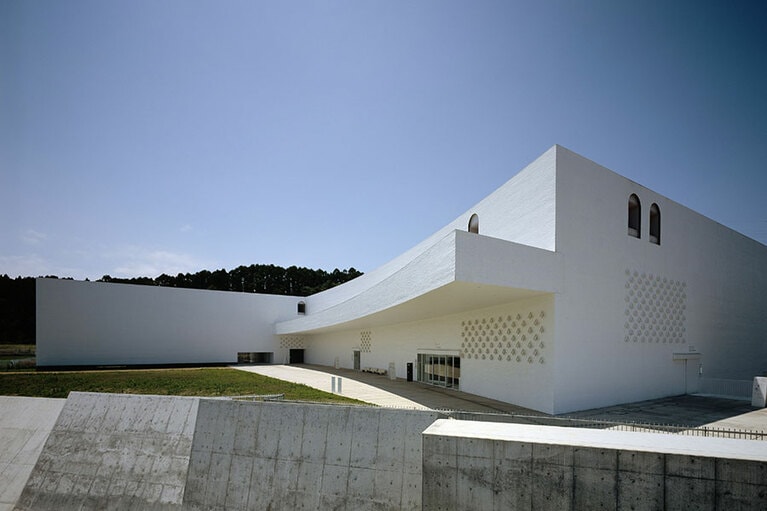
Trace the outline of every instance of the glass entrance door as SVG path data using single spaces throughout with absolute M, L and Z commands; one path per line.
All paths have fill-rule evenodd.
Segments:
M 459 389 L 460 371 L 460 357 L 451 355 L 427 354 L 418 354 L 418 380 L 425 383 L 450 388 Z

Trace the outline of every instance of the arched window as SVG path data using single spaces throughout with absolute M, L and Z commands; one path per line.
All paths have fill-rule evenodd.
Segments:
M 640 238 L 641 236 L 641 205 L 638 196 L 634 194 L 631 194 L 628 201 L 628 235 L 633 237 Z
M 477 234 L 479 233 L 479 218 L 477 214 L 472 214 L 469 221 L 468 226 L 468 232 L 474 233 Z
M 657 204 L 653 203 L 650 208 L 650 223 L 649 228 L 650 238 L 650 242 L 656 244 L 660 245 L 661 235 L 661 217 L 659 208 Z
M 304 301 L 300 301 L 297 305 L 297 313 L 300 314 L 305 314 L 306 312 L 306 305 Z

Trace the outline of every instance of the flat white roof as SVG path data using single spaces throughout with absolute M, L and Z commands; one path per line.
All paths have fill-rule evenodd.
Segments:
M 439 419 L 424 431 L 424 435 L 471 438 L 556 445 L 561 445 L 673 454 L 759 461 L 767 461 L 767 441 L 724 438 L 702 437 L 675 434 L 651 433 L 534 425 Z

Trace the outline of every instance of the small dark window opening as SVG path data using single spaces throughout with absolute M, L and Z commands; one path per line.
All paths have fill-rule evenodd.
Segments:
M 479 218 L 477 214 L 473 214 L 470 218 L 468 226 L 468 232 L 474 233 L 477 234 L 479 233 Z
M 305 302 L 301 301 L 299 301 L 297 307 L 297 313 L 300 314 L 305 314 L 306 312 L 306 306 Z
M 238 352 L 238 364 L 271 364 L 273 357 L 273 352 Z
M 640 238 L 641 236 L 641 205 L 639 199 L 636 194 L 631 194 L 628 201 L 628 235 L 633 237 Z
M 659 208 L 657 204 L 653 203 L 650 209 L 650 227 L 649 225 L 650 233 L 650 242 L 655 244 L 660 245 L 661 235 L 661 217 Z
M 305 354 L 304 349 L 289 349 L 289 364 L 303 364 L 304 362 Z

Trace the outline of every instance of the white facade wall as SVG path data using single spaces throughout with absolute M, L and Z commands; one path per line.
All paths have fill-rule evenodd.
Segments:
M 368 334 L 379 352 L 362 353 L 362 366 L 385 368 L 394 360 L 400 377 L 404 362 L 414 361 L 419 349 L 445 350 L 462 356 L 461 389 L 553 413 L 557 413 L 698 391 L 704 378 L 746 380 L 767 370 L 767 308 L 760 292 L 766 286 L 767 248 L 601 166 L 557 145 L 517 177 L 451 224 L 455 231 L 455 282 L 515 288 L 525 300 L 546 300 L 547 321 L 551 322 L 545 368 L 528 368 L 533 376 L 522 377 L 524 370 L 494 370 L 489 361 L 468 358 L 465 348 L 457 345 L 454 322 L 478 311 L 469 300 L 462 304 L 465 312 L 427 321 L 396 324 L 371 324 Z M 508 243 L 500 226 L 506 221 L 520 236 L 520 219 L 527 217 L 506 207 L 510 202 L 537 210 L 539 221 L 546 218 L 536 206 L 519 199 L 536 196 L 556 210 L 556 219 L 543 222 L 542 232 L 555 228 L 554 252 Z M 358 328 L 311 336 L 311 360 L 332 365 L 339 353 L 341 366 L 352 366 L 352 349 L 359 346 L 363 320 Z M 628 197 L 634 192 L 642 204 L 642 234 L 640 240 L 627 234 Z M 649 211 L 654 202 L 661 208 L 661 245 L 649 242 Z M 480 216 L 480 236 L 467 235 L 468 217 L 476 211 Z M 377 286 L 367 291 L 372 299 L 387 299 Z M 409 278 L 416 289 L 423 281 Z M 476 293 L 494 293 L 479 286 Z M 544 293 L 539 299 L 528 296 L 537 292 Z
M 317 334 L 308 337 L 306 345 L 306 362 L 315 364 L 353 368 L 355 350 L 360 351 L 360 367 L 388 370 L 390 363 L 394 363 L 397 377 L 406 378 L 406 363 L 411 363 L 416 370 L 418 353 L 427 354 L 461 356 L 460 390 L 544 411 L 552 411 L 543 404 L 552 402 L 552 377 L 554 348 L 554 296 L 549 294 L 428 320 Z
M 462 315 L 463 349 L 461 390 L 467 392 L 515 404 L 552 414 L 554 361 L 556 354 L 556 339 L 554 299 L 553 295 L 544 295 Z M 494 353 L 476 356 L 484 343 Z M 479 334 L 471 341 L 472 333 L 471 326 L 478 328 Z
M 360 350 L 362 368 L 388 369 L 393 361 L 398 377 L 404 377 L 408 361 L 416 365 L 418 353 L 461 355 L 460 389 L 553 414 L 697 391 L 703 379 L 748 380 L 767 371 L 767 248 L 611 171 L 556 145 L 493 193 L 414 248 L 380 268 L 336 288 L 305 298 L 45 280 L 38 280 L 38 360 L 41 365 L 67 365 L 232 362 L 238 352 L 274 352 L 274 362 L 287 362 L 290 348 L 305 349 L 306 362 L 353 368 L 353 350 Z M 627 233 L 628 197 L 633 193 L 641 199 L 641 239 Z M 650 207 L 655 202 L 661 209 L 661 245 L 649 242 Z M 472 214 L 479 215 L 479 235 L 466 233 Z M 299 299 L 306 302 L 306 316 L 295 314 Z
M 39 366 L 172 364 L 193 363 L 224 363 L 237 362 L 237 352 L 274 352 L 274 361 L 285 360 L 288 348 L 280 347 L 279 340 L 274 334 L 274 322 L 294 316 L 298 299 L 294 297 L 267 295 L 49 279 L 37 279 L 37 362 Z
M 767 248 L 611 171 L 565 149 L 558 148 L 557 196 L 557 249 L 564 262 L 564 284 L 556 302 L 557 322 L 556 384 L 554 409 L 556 413 L 698 391 L 700 363 L 705 377 L 747 380 L 767 370 L 767 306 L 762 290 L 767 284 Z M 641 199 L 641 239 L 627 235 L 627 200 L 633 192 Z M 649 242 L 649 210 L 657 202 L 661 212 L 661 245 Z M 700 352 L 686 360 L 674 360 L 674 354 Z
M 558 253 L 486 236 L 456 231 L 455 281 L 467 282 L 514 288 L 530 293 L 537 292 L 557 292 L 561 290 L 563 279 L 563 261 Z

